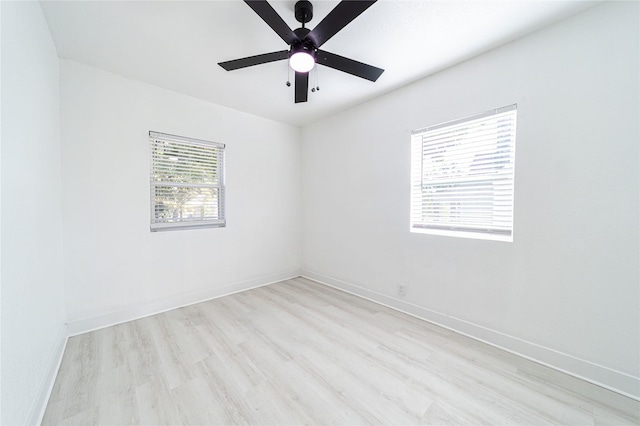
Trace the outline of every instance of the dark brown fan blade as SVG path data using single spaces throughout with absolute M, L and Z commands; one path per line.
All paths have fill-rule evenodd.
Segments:
M 318 50 L 316 57 L 316 63 L 326 66 L 375 82 L 385 70 L 376 67 L 353 60 L 345 57 L 321 50 Z
M 300 41 L 298 37 L 272 7 L 266 0 L 245 0 L 245 3 L 255 11 L 286 43 L 290 45 L 295 42 Z
M 275 61 L 287 59 L 289 53 L 286 49 L 282 51 L 272 52 L 228 61 L 220 62 L 219 65 L 226 70 L 230 71 L 238 69 L 257 65 Z
M 309 73 L 303 73 L 295 72 L 295 103 L 307 102 L 308 95 L 308 91 Z
M 361 0 L 353 1 L 343 0 L 306 36 L 313 42 L 316 48 L 320 47 L 339 31 L 343 28 L 368 8 L 376 2 L 376 0 L 368 0 L 370 1 Z

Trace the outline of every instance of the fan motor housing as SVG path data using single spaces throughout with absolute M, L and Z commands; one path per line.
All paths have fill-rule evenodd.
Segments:
M 289 51 L 289 57 L 296 53 L 306 53 L 316 59 L 317 50 L 311 43 L 305 42 L 307 43 L 303 42 L 292 45 Z
M 298 28 L 294 30 L 293 29 L 294 34 L 301 40 L 305 40 L 310 31 L 308 28 Z

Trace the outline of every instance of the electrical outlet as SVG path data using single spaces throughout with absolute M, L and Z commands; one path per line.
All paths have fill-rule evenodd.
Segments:
M 406 292 L 407 290 L 405 285 L 404 285 L 401 284 L 397 286 L 397 292 L 398 296 L 404 297 L 406 294 Z

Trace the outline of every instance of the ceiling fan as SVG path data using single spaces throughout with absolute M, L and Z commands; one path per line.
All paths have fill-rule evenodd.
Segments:
M 342 0 L 312 31 L 304 27 L 313 18 L 313 6 L 309 1 L 301 0 L 296 3 L 294 10 L 296 20 L 301 23 L 303 27 L 292 30 L 266 0 L 244 0 L 289 46 L 288 50 L 277 51 L 218 63 L 223 69 L 230 71 L 275 61 L 288 59 L 291 67 L 295 72 L 295 103 L 306 102 L 308 97 L 309 73 L 316 64 L 323 65 L 341 71 L 375 82 L 385 70 L 318 49 L 338 32 L 378 0 Z

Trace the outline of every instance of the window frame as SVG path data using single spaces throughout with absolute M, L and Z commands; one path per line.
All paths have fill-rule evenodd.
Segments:
M 225 197 L 226 193 L 225 174 L 225 144 L 204 140 L 153 131 L 149 131 L 149 165 L 150 187 L 150 232 L 226 227 L 226 211 Z M 188 182 L 180 182 L 168 180 L 162 181 L 156 180 L 157 171 L 154 166 L 154 151 L 160 142 L 166 142 L 187 147 L 187 150 L 206 148 L 215 148 L 215 157 L 207 161 L 215 164 L 214 170 L 216 183 Z M 215 188 L 217 195 L 215 199 L 217 206 L 216 210 L 217 216 L 205 218 L 180 218 L 174 221 L 162 221 L 157 218 L 156 211 L 156 192 L 159 187 L 169 187 L 167 186 L 193 188 Z M 181 158 L 188 160 L 193 158 L 190 153 Z M 194 170 L 190 167 L 189 172 Z
M 410 232 L 417 233 L 490 240 L 512 242 L 515 205 L 515 160 L 517 117 L 517 103 L 467 117 L 411 131 Z M 425 157 L 433 166 L 436 158 L 443 166 L 439 171 L 433 168 L 432 178 L 425 180 Z M 487 137 L 482 133 L 494 126 L 495 136 Z M 486 151 L 495 142 L 495 151 Z M 482 164 L 482 168 L 473 165 L 477 161 Z M 464 198 L 475 198 L 471 202 Z M 424 154 L 428 150 L 433 154 Z M 466 172 L 461 171 L 466 167 Z

